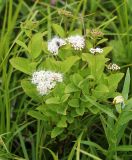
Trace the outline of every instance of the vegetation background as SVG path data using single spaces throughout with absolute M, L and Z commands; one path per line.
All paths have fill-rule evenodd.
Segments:
M 79 160 L 88 160 L 93 159 L 98 160 L 103 159 L 128 160 L 132 160 L 132 127 L 131 123 L 132 115 L 132 101 L 131 97 L 132 93 L 132 80 L 130 84 L 129 82 L 132 77 L 132 0 L 78 0 L 80 1 L 69 0 L 65 1 L 59 0 L 55 3 L 51 5 L 49 0 L 32 1 L 26 0 L 0 0 L 0 159 L 3 160 L 13 159 L 22 160 L 47 160 L 52 159 L 56 160 L 60 159 L 65 160 L 70 160 L 74 159 Z M 102 116 L 91 116 L 87 119 L 85 129 L 88 131 L 84 134 L 82 133 L 83 129 L 78 127 L 75 135 L 64 140 L 60 138 L 51 139 L 46 130 L 46 124 L 41 120 L 36 120 L 26 113 L 31 109 L 35 107 L 35 103 L 30 98 L 26 96 L 21 86 L 20 80 L 24 78 L 24 74 L 21 73 L 13 68 L 9 61 L 13 57 L 20 56 L 24 49 L 15 43 L 23 34 L 28 35 L 32 32 L 34 33 L 38 30 L 42 32 L 47 42 L 52 36 L 54 32 L 52 27 L 52 23 L 60 24 L 62 26 L 67 30 L 73 31 L 76 29 L 81 29 L 88 32 L 92 28 L 100 28 L 109 41 L 105 44 L 112 46 L 113 50 L 109 55 L 113 62 L 118 64 L 121 68 L 122 72 L 126 73 L 129 66 L 130 71 L 130 75 L 127 71 L 125 82 L 124 83 L 124 78 L 119 85 L 118 91 L 122 91 L 123 86 L 127 88 L 125 93 L 130 99 L 128 103 L 129 110 L 120 119 L 121 123 L 123 124 L 122 129 L 119 130 L 120 134 L 120 142 L 117 147 L 109 152 L 109 143 L 107 140 L 108 135 L 112 141 L 113 134 L 113 130 L 117 132 L 120 127 L 116 124 L 113 129 L 112 119 L 106 119 Z M 71 14 L 66 16 L 67 12 L 63 13 L 58 9 L 64 9 L 62 10 L 67 11 Z M 85 141 L 83 138 L 84 135 Z

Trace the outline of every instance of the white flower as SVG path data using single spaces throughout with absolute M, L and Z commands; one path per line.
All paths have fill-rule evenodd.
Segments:
M 44 84 L 46 83 L 39 83 L 37 86 L 37 91 L 38 91 L 40 95 L 46 95 L 48 93 L 48 89 L 46 85 Z
M 37 84 L 41 81 L 43 73 L 44 73 L 44 71 L 40 71 L 38 72 L 34 72 L 32 76 L 32 79 L 31 80 L 33 84 Z
M 62 46 L 66 44 L 66 41 L 61 38 L 57 37 L 55 37 L 49 41 L 48 44 L 48 51 L 50 51 L 53 55 L 57 55 L 58 53 L 58 49 Z
M 99 48 L 96 48 L 96 52 L 99 53 L 103 53 L 103 49 Z
M 120 67 L 118 65 L 113 63 L 114 64 L 111 63 L 106 67 L 110 70 L 120 70 Z
M 90 50 L 89 50 L 92 54 L 99 53 L 103 53 L 103 49 L 96 47 L 98 48 L 93 49 L 95 48 L 90 48 Z
M 62 82 L 63 80 L 63 79 L 62 75 L 58 73 L 54 73 L 53 76 L 54 80 L 58 82 Z
M 84 37 L 79 35 L 74 35 L 76 36 L 71 36 L 66 39 L 68 43 L 70 43 L 75 50 L 82 50 L 85 46 L 85 41 Z
M 89 52 L 90 51 L 93 55 L 95 53 L 95 49 L 94 48 L 90 48 Z
M 32 76 L 31 82 L 36 85 L 37 89 L 37 91 L 38 91 L 40 95 L 44 95 L 48 94 L 50 90 L 54 88 L 56 86 L 57 82 L 62 82 L 63 80 L 63 75 L 60 73 L 53 72 L 51 71 L 46 71 L 42 70 L 40 71 L 34 72 Z
M 124 98 L 120 95 L 121 96 L 116 96 L 113 101 L 113 104 L 124 104 Z

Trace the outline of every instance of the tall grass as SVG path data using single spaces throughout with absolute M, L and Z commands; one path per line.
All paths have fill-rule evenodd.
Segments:
M 58 23 L 71 32 L 75 29 L 81 28 L 84 34 L 88 32 L 87 28 L 94 28 L 99 27 L 110 40 L 109 44 L 113 46 L 113 51 L 111 55 L 113 61 L 119 64 L 124 72 L 126 73 L 126 69 L 130 66 L 130 75 L 128 70 L 127 72 L 125 82 L 122 82 L 120 89 L 125 96 L 131 98 L 132 90 L 132 80 L 131 84 L 130 94 L 129 92 L 129 83 L 132 78 L 132 54 L 131 39 L 132 33 L 131 28 L 132 21 L 130 17 L 132 13 L 131 1 L 122 0 L 118 1 L 112 0 L 107 1 L 95 0 L 90 1 L 86 0 L 77 1 L 71 0 L 66 2 L 59 0 L 56 6 L 51 6 L 48 2 L 42 1 L 38 1 L 30 3 L 26 1 L 21 0 L 17 2 L 10 0 L 0 5 L 1 14 L 0 19 L 1 19 L 0 42 L 0 159 L 4 160 L 11 159 L 39 160 L 43 159 L 47 160 L 52 158 L 55 160 L 59 159 L 68 160 L 77 159 L 75 160 L 106 159 L 123 159 L 130 160 L 132 157 L 131 153 L 132 149 L 131 142 L 132 136 L 132 131 L 130 122 L 131 118 L 131 114 L 132 98 L 127 103 L 125 113 L 119 116 L 116 122 L 109 117 L 92 115 L 88 115 L 84 121 L 82 118 L 82 123 L 86 123 L 86 128 L 78 128 L 78 125 L 76 126 L 74 136 L 67 139 L 51 139 L 48 135 L 48 129 L 46 125 L 43 121 L 33 119 L 27 115 L 28 110 L 37 107 L 35 103 L 25 95 L 21 87 L 20 82 L 24 75 L 13 69 L 9 62 L 10 57 L 15 57 L 19 55 L 26 56 L 23 52 L 23 49 L 17 45 L 17 40 L 20 39 L 28 40 L 27 36 L 30 36 L 30 32 L 36 32 L 40 29 L 42 31 L 46 40 L 50 39 L 54 32 L 52 28 L 52 23 Z M 71 12 L 71 18 L 57 13 L 60 8 Z M 124 125 L 123 121 L 127 122 Z

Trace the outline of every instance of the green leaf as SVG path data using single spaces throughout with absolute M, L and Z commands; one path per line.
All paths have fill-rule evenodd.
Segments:
M 15 57 L 15 58 L 10 59 L 10 62 L 13 67 L 20 71 L 30 75 L 36 70 L 37 63 L 33 62 L 32 62 L 28 59 L 19 57 Z
M 80 153 L 81 141 L 83 133 L 83 131 L 79 136 L 77 140 L 76 155 L 76 160 L 80 160 Z
M 73 123 L 74 119 L 75 118 L 70 115 L 67 115 L 67 119 L 68 123 Z
M 103 84 L 100 84 L 96 86 L 95 91 L 100 92 L 109 92 L 109 90 L 107 86 Z
M 43 41 L 42 44 L 42 49 L 44 53 L 49 54 L 48 48 L 47 45 L 48 47 L 48 42 Z
M 55 127 L 52 131 L 51 134 L 51 138 L 54 138 L 61 134 L 64 130 L 64 128 Z
M 57 113 L 58 107 L 62 105 L 61 104 L 57 105 L 59 104 L 46 104 L 46 106 L 47 110 L 51 111 L 55 113 Z
M 16 40 L 16 42 L 19 46 L 23 47 L 26 51 L 30 52 L 30 51 L 25 43 L 19 40 Z
M 125 105 L 126 110 L 131 110 L 132 108 L 132 97 L 126 101 L 125 103 L 126 107 Z
M 73 108 L 71 108 L 70 114 L 71 118 L 72 116 L 73 118 L 78 116 L 77 111 L 76 113 L 75 107 Z
M 65 37 L 65 31 L 64 30 L 60 25 L 56 24 L 52 24 L 53 29 L 55 33 L 59 35 L 61 37 Z
M 115 150 L 117 151 L 126 152 L 132 151 L 132 145 L 119 145 L 121 146 L 117 146 Z
M 115 107 L 117 112 L 120 114 L 122 110 L 121 104 L 116 104 Z
M 71 83 L 67 85 L 65 89 L 65 93 L 67 93 L 78 92 L 80 90 L 72 83 Z
M 90 157 L 95 160 L 102 160 L 102 159 L 90 153 L 80 149 L 79 152 L 80 150 L 80 154 L 81 153 L 88 156 L 89 157 Z
M 77 144 L 77 140 L 74 144 L 74 146 L 73 146 L 71 151 L 69 155 L 68 156 L 68 160 L 73 160 L 74 155 L 76 150 Z
M 32 117 L 37 119 L 40 120 L 45 120 L 44 115 L 43 117 L 43 113 L 42 115 L 39 111 L 30 110 L 29 112 L 28 110 L 28 115 L 32 116 Z
M 67 114 L 66 110 L 67 112 L 68 106 L 67 104 L 61 104 L 63 105 L 58 105 L 57 108 L 57 113 L 62 115 L 66 115 Z
M 43 42 L 42 33 L 35 33 L 37 34 L 33 35 L 33 37 L 32 37 L 28 47 L 30 51 L 30 53 L 33 58 L 37 58 L 40 54 L 43 48 Z
M 81 106 L 77 108 L 76 107 L 76 111 L 78 115 L 82 116 L 84 113 L 85 112 L 85 108 L 82 106 Z
M 129 99 L 128 98 L 129 91 L 130 85 L 130 72 L 128 67 L 127 72 L 125 78 L 124 84 L 122 92 L 122 94 L 125 100 Z
M 60 71 L 60 67 L 62 62 L 61 61 L 57 61 L 53 58 L 46 58 L 46 59 L 40 66 L 40 68 L 42 68 L 55 71 Z
M 37 90 L 35 85 L 34 85 L 29 81 L 24 79 L 24 80 L 21 81 L 21 85 L 24 91 L 27 95 L 33 99 L 38 102 L 41 102 L 42 100 L 42 96 L 40 96 Z
M 58 157 L 59 156 L 56 156 L 54 152 L 51 150 L 45 147 L 41 147 L 49 151 L 51 154 L 53 158 L 53 160 L 59 160 Z
M 93 75 L 95 77 L 96 81 L 100 80 L 101 77 L 103 73 L 104 67 L 105 69 L 105 64 L 109 59 L 104 57 L 104 55 L 94 55 L 86 53 L 83 53 L 82 55 L 82 59 L 83 61 L 87 61 L 90 69 L 91 75 Z
M 91 98 L 87 96 L 86 97 L 86 98 L 89 102 L 95 106 L 101 111 L 105 113 L 109 116 L 115 119 L 116 119 L 116 117 L 113 113 L 112 109 L 108 108 L 108 106 L 105 106 L 98 103 Z
M 80 81 L 80 84 L 79 82 L 78 86 L 82 91 L 82 92 L 84 95 L 87 94 L 85 95 L 89 94 L 90 88 L 93 82 L 94 84 L 95 80 L 95 79 L 93 75 L 91 75 L 87 76 L 85 79 L 84 77 L 82 81 Z
M 67 126 L 67 122 L 66 124 L 67 118 L 66 116 L 62 116 L 60 121 L 57 123 L 57 127 L 62 128 L 66 128 Z
M 114 73 L 116 74 L 112 74 L 107 77 L 104 78 L 107 80 L 109 89 L 111 93 L 112 92 L 115 91 L 117 88 L 118 84 L 123 77 L 125 75 L 122 73 Z
M 93 44 L 88 40 L 86 40 L 86 46 L 87 50 L 91 50 L 89 49 L 93 47 Z
M 96 114 L 98 114 L 100 110 L 96 107 L 94 106 L 92 106 L 87 109 L 89 109 L 91 113 Z
M 68 72 L 71 68 L 80 58 L 77 56 L 71 56 L 69 57 L 65 60 L 63 61 L 61 65 L 61 69 L 62 73 L 64 73 Z
M 94 90 L 93 89 L 92 96 L 93 96 L 97 98 L 98 99 L 105 99 L 107 94 L 108 92 L 109 94 L 109 90 L 107 86 L 103 84 L 99 84 L 99 86 L 98 84 Z
M 56 116 L 56 112 L 55 112 L 51 110 L 50 110 L 48 105 L 44 105 L 44 104 L 40 106 L 35 109 L 43 113 L 43 118 L 44 116 L 45 120 L 49 121 L 49 117 L 52 117 L 53 120 L 53 117 L 56 121 L 56 117 L 54 116 Z M 53 107 L 54 107 L 54 106 L 53 105 Z
M 118 122 L 120 125 L 121 126 L 127 123 L 131 120 L 132 120 L 132 110 L 128 111 L 124 111 L 124 113 L 122 110 L 122 113 L 119 118 Z
M 59 96 L 60 98 L 64 95 L 65 85 L 64 83 L 58 83 L 53 90 L 53 95 L 55 96 Z
M 48 99 L 44 102 L 47 104 L 60 104 L 61 102 L 60 103 L 60 98 L 58 97 L 52 97 Z
M 83 79 L 83 78 L 80 74 L 76 73 L 72 76 L 72 80 L 75 85 L 78 86 L 79 84 Z
M 107 56 L 112 50 L 114 48 L 110 46 L 108 47 L 103 48 L 103 55 Z
M 69 32 L 69 36 L 73 36 L 78 34 L 79 35 L 81 36 L 82 35 L 82 31 L 79 27 L 78 29 L 75 29 Z M 74 16 L 74 18 L 75 18 L 75 17 Z
M 62 61 L 58 61 L 53 58 L 48 58 L 43 62 L 45 63 L 42 63 L 40 67 L 45 69 L 45 68 L 49 70 L 50 69 L 51 70 L 58 71 L 64 73 L 68 72 L 71 68 L 80 58 L 77 56 L 71 56 L 66 59 L 67 60 Z
M 79 107 L 79 99 L 72 99 L 68 102 L 69 106 L 73 107 L 77 108 L 75 107 Z
M 81 141 L 81 145 L 82 144 L 86 145 L 91 146 L 98 149 L 99 150 L 100 150 L 105 156 L 107 152 L 108 151 L 104 149 L 99 145 L 94 142 L 88 140 L 86 141 Z
M 102 38 L 104 39 L 99 40 L 96 45 L 98 45 L 103 43 L 109 40 L 106 38 Z
M 61 99 L 62 104 L 63 103 L 68 100 L 68 99 L 70 95 L 71 94 L 66 94 L 62 96 Z

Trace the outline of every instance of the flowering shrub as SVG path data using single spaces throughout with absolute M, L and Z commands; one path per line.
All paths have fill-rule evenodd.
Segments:
M 96 115 L 102 113 L 106 114 L 110 117 L 115 118 L 112 105 L 116 104 L 117 98 L 112 103 L 112 99 L 117 96 L 122 96 L 117 91 L 118 84 L 123 77 L 123 73 L 119 72 L 120 67 L 115 64 L 109 64 L 110 59 L 105 57 L 111 52 L 112 48 L 108 47 L 99 48 L 107 39 L 103 38 L 102 32 L 94 30 L 84 36 L 80 34 L 74 32 L 69 34 L 69 36 L 65 37 L 66 33 L 61 27 L 54 23 L 54 28 L 56 35 L 58 32 L 58 27 L 60 31 L 59 35 L 47 42 L 43 41 L 43 33 L 38 32 L 34 34 L 28 38 L 29 41 L 27 45 L 23 41 L 19 40 L 15 42 L 23 48 L 24 48 L 24 56 L 20 57 L 12 58 L 10 61 L 13 67 L 25 73 L 25 78 L 21 82 L 22 87 L 26 94 L 33 99 L 37 106 L 35 109 L 30 110 L 28 114 L 38 119 L 46 121 L 49 126 L 48 128 L 51 133 L 51 137 L 53 138 L 63 133 L 67 132 L 69 133 L 76 132 L 76 125 L 84 126 L 87 125 L 82 123 L 82 119 L 90 113 Z M 120 101 L 121 106 L 122 101 Z
M 61 74 L 49 71 L 37 71 L 39 72 L 34 72 L 32 76 L 32 80 L 31 80 L 33 84 L 35 84 L 37 87 L 37 89 L 40 95 L 43 95 L 41 96 L 48 94 L 51 89 L 55 87 L 56 83 L 56 82 L 60 82 L 64 81 L 61 79 L 63 79 Z

